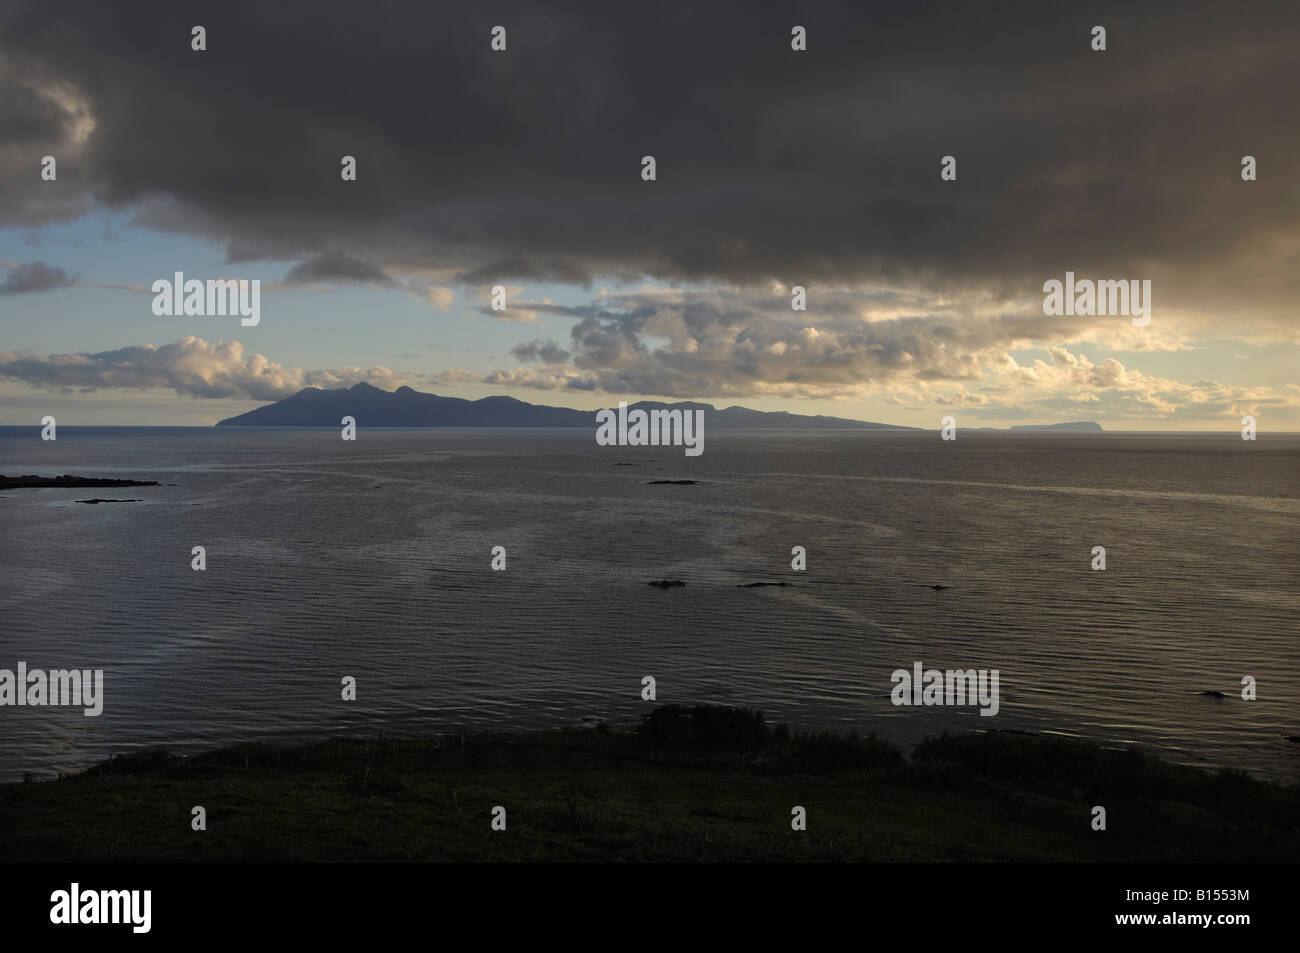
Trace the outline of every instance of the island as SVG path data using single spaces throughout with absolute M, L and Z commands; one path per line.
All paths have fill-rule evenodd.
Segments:
M 24 475 L 13 477 L 0 475 L 0 489 L 37 488 L 48 488 L 59 487 L 66 488 L 155 486 L 159 485 L 157 481 L 145 481 L 110 478 L 94 478 L 66 475 L 55 477 L 43 477 L 35 475 Z
M 530 404 L 508 396 L 493 396 L 472 400 L 423 393 L 404 385 L 392 393 L 364 382 L 347 389 L 306 388 L 289 397 L 238 416 L 219 421 L 216 426 L 337 427 L 344 416 L 354 417 L 359 425 L 386 427 L 437 427 L 594 428 L 596 409 L 586 410 Z M 915 431 L 919 429 L 829 416 L 758 411 L 738 406 L 719 409 L 708 403 L 642 401 L 629 405 L 628 411 L 643 410 L 705 410 L 709 426 L 718 429 L 837 429 Z

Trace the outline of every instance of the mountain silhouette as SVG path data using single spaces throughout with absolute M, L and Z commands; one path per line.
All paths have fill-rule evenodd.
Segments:
M 361 426 L 406 427 L 480 427 L 595 428 L 595 411 L 535 405 L 505 395 L 472 400 L 422 393 L 404 385 L 392 393 L 364 382 L 349 389 L 306 388 L 289 397 L 220 422 L 216 426 L 338 426 L 343 416 L 353 416 Z M 736 406 L 720 410 L 707 403 L 642 401 L 629 405 L 628 410 L 704 410 L 709 428 L 815 428 L 902 430 L 919 429 L 836 417 L 799 415 L 786 412 L 764 412 Z M 617 409 L 617 400 L 607 405 Z

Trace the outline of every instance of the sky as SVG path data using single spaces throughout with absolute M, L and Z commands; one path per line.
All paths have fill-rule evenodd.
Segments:
M 640 399 L 692 400 L 935 428 L 947 414 L 966 427 L 1096 420 L 1109 430 L 1234 430 L 1249 413 L 1262 431 L 1300 431 L 1300 149 L 1295 98 L 1300 86 L 1300 9 L 1293 3 L 709 3 L 470 3 L 316 0 L 310 4 L 0 0 L 0 424 L 207 425 L 310 387 L 401 386 L 469 399 L 504 393 L 535 403 L 594 409 Z M 155 315 L 152 285 L 174 276 L 260 281 L 260 323 L 245 327 L 235 315 Z M 1074 279 L 1150 281 L 1147 324 L 1125 314 L 1045 314 L 1045 284 Z M 355 158 L 355 180 L 342 176 L 343 156 Z M 495 286 L 505 289 L 505 309 L 490 307 Z

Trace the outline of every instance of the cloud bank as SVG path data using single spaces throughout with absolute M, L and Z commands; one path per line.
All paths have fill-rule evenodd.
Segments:
M 1228 314 L 1247 333 L 1287 325 L 1299 290 L 1300 151 L 1291 115 L 1300 78 L 1300 21 L 1290 0 L 1198 7 L 1191 16 L 1184 2 L 1098 3 L 1072 18 L 1037 0 L 986 6 L 939 3 L 731 3 L 602 8 L 576 2 L 495 4 L 490 19 L 471 5 L 316 0 L 309 13 L 246 0 L 201 4 L 12 1 L 0 15 L 0 223 L 61 221 L 95 204 L 136 208 L 139 222 L 223 242 L 230 262 L 264 259 L 300 261 L 293 278 L 379 281 L 398 270 L 438 268 L 469 283 L 659 279 L 755 287 L 774 280 L 811 286 L 870 284 L 1026 294 L 1063 271 L 1154 280 L 1158 305 Z M 42 155 L 59 157 L 58 182 L 38 181 Z M 489 51 L 491 24 L 507 26 L 508 51 Z M 1259 181 L 1240 181 L 1242 155 L 1258 157 Z M 1107 26 L 1108 50 L 1090 50 L 1092 24 Z M 193 23 L 207 27 L 207 52 L 189 48 Z M 793 24 L 807 27 L 807 52 L 789 49 Z M 641 156 L 656 156 L 658 181 L 641 181 Z M 341 156 L 357 157 L 357 181 L 340 180 Z M 957 158 L 957 181 L 940 181 L 940 159 Z
M 163 346 L 139 345 L 95 353 L 58 354 L 42 356 L 24 352 L 0 352 L 0 379 L 18 380 L 32 387 L 83 390 L 168 388 L 181 395 L 198 398 L 239 398 L 271 402 L 292 395 L 304 387 L 339 388 L 365 381 L 388 390 L 401 386 L 403 379 L 384 367 L 311 370 L 287 367 L 257 353 L 247 353 L 239 341 L 210 343 L 193 335 Z

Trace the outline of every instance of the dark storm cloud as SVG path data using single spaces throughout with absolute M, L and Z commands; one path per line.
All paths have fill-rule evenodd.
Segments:
M 0 284 L 0 295 L 9 295 L 45 291 L 65 287 L 74 283 L 76 276 L 70 275 L 60 268 L 48 265 L 38 261 L 19 265 L 11 269 Z
M 584 285 L 590 285 L 591 275 L 576 257 L 567 255 L 535 256 L 516 255 L 506 258 L 495 259 L 473 269 L 457 274 L 457 280 L 471 284 L 500 280 L 551 280 Z
M 325 253 L 311 258 L 291 268 L 285 276 L 285 283 L 336 282 L 368 283 L 375 284 L 391 284 L 391 279 L 377 266 L 347 255 L 336 253 Z
M 941 4 L 914 3 L 448 4 L 320 0 L 309 5 L 46 2 L 16 0 L 0 11 L 0 222 L 68 217 L 88 197 L 110 205 L 138 204 L 140 222 L 221 240 L 231 260 L 341 254 L 391 267 L 446 268 L 468 282 L 546 278 L 581 284 L 605 276 L 744 283 L 885 282 L 1025 291 L 1068 269 L 1111 276 L 1173 277 L 1160 300 L 1218 295 L 1231 273 L 1238 298 L 1295 299 L 1294 266 L 1282 271 L 1300 206 L 1294 95 L 1300 84 L 1300 17 L 1293 2 L 1189 5 L 1185 2 Z M 58 183 L 38 181 L 39 157 L 60 156 Z M 1260 181 L 1240 181 L 1241 155 L 1259 157 Z M 491 53 L 488 30 L 507 26 L 509 52 Z M 808 28 L 808 52 L 790 51 L 793 24 Z M 939 181 L 943 155 L 957 156 L 958 181 Z M 1093 24 L 1108 28 L 1107 52 L 1088 48 Z M 657 157 L 658 182 L 640 181 L 640 158 Z M 357 157 L 358 182 L 339 180 L 343 155 Z M 208 51 L 190 50 L 190 27 L 206 26 Z

